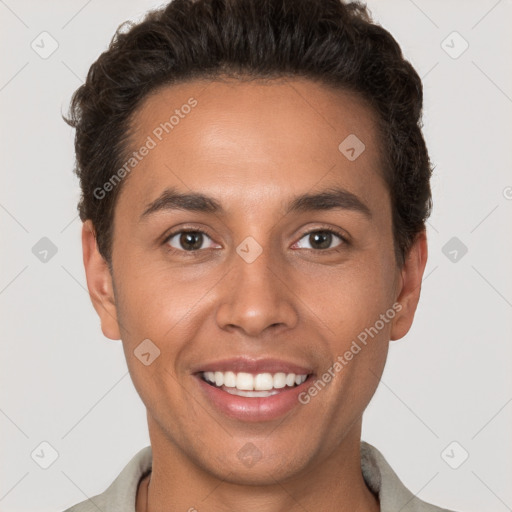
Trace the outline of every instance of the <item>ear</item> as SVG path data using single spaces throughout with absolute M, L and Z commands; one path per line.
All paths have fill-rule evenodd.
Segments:
M 401 305 L 401 309 L 394 318 L 390 338 L 392 340 L 397 340 L 405 336 L 411 327 L 419 299 L 424 271 L 426 265 L 428 253 L 426 233 L 423 229 L 416 237 L 406 257 L 406 259 L 400 273 L 398 295 L 396 301 Z
M 102 331 L 106 337 L 113 340 L 117 340 L 121 338 L 117 317 L 117 313 L 111 273 L 109 268 L 105 260 L 99 252 L 96 241 L 96 237 L 94 227 L 91 220 L 88 220 L 83 223 L 82 230 L 82 238 L 83 260 L 85 269 L 87 284 L 92 303 L 97 313 L 100 318 Z

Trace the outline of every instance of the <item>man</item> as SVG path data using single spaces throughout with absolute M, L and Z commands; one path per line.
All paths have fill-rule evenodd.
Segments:
M 420 79 L 388 32 L 372 23 L 364 6 L 331 0 L 175 0 L 125 31 L 121 27 L 107 51 L 93 64 L 84 85 L 74 95 L 69 122 L 76 130 L 77 173 L 83 190 L 79 210 L 83 225 L 82 241 L 87 284 L 105 336 L 121 340 L 132 380 L 146 408 L 151 445 L 137 454 L 105 493 L 72 507 L 69 511 L 227 511 L 446 511 L 418 499 L 405 488 L 379 451 L 361 440 L 362 415 L 376 389 L 386 361 L 389 341 L 404 337 L 413 322 L 427 256 L 425 225 L 431 206 L 431 167 L 421 130 L 422 88 Z

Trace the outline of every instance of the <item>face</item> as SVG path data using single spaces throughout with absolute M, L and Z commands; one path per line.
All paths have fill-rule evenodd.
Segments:
M 84 224 L 83 239 L 88 286 L 107 338 L 121 338 L 132 380 L 147 409 L 151 440 L 214 476 L 240 483 L 261 483 L 303 475 L 335 454 L 345 440 L 359 440 L 362 414 L 376 388 L 385 363 L 389 340 L 402 337 L 411 326 L 427 255 L 424 235 L 419 236 L 402 268 L 395 262 L 389 191 L 382 177 L 379 141 L 372 110 L 356 96 L 305 80 L 256 82 L 193 82 L 165 87 L 147 98 L 136 113 L 130 148 L 141 156 L 123 184 L 115 212 L 111 276 L 95 245 L 90 223 Z M 164 124 L 175 113 L 171 128 Z

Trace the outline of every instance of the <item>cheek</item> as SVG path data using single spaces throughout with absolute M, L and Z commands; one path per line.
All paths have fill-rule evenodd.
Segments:
M 192 340 L 197 337 L 198 330 L 202 328 L 211 316 L 214 297 L 213 289 L 219 280 L 219 272 L 192 273 L 181 269 L 172 269 L 157 264 L 132 266 L 127 259 L 118 266 L 120 283 L 116 294 L 118 319 L 121 324 L 121 331 L 124 352 L 135 386 L 141 395 L 146 397 L 145 402 L 150 403 L 154 394 L 163 393 L 166 386 L 173 386 L 181 374 L 184 355 L 190 350 Z M 140 356 L 149 352 L 151 360 L 157 353 L 156 359 L 148 366 L 144 366 L 144 358 Z
M 180 353 L 186 346 L 188 338 L 183 332 L 184 320 L 189 315 L 197 298 L 193 290 L 184 288 L 181 283 L 176 283 L 175 277 L 161 272 L 156 272 L 147 265 L 139 265 L 139 268 L 131 267 L 127 261 L 117 267 L 119 284 L 116 288 L 117 314 L 121 327 L 123 349 L 133 384 L 146 406 L 154 412 L 168 409 L 177 410 L 181 405 L 179 394 L 172 392 L 177 380 L 176 362 L 180 360 Z M 167 396 L 168 405 L 163 408 L 160 402 L 162 396 Z
M 179 329 L 180 322 L 191 314 L 196 308 L 200 299 L 207 300 L 206 294 L 208 290 L 213 288 L 219 277 L 218 272 L 214 275 L 203 272 L 193 274 L 187 270 L 154 264 L 132 264 L 126 259 L 119 267 L 119 275 L 121 283 L 119 289 L 118 314 L 126 328 L 126 333 L 129 338 L 135 335 L 159 339 L 165 339 L 166 335 L 174 329 Z
M 346 339 L 357 334 L 375 323 L 379 316 L 387 311 L 393 305 L 395 272 L 394 268 L 383 256 L 381 260 L 377 258 L 354 260 L 349 264 L 336 268 L 329 268 L 317 273 L 309 279 L 302 281 L 298 294 L 331 334 L 336 333 L 338 339 Z

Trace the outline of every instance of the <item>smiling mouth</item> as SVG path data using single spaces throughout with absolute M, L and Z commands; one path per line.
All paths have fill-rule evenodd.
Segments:
M 245 372 L 235 372 L 229 371 L 225 372 L 215 371 L 217 372 L 208 371 L 206 372 L 200 372 L 199 376 L 207 383 L 228 393 L 243 397 L 269 397 L 297 387 L 303 384 L 311 374 L 300 374 L 279 372 L 275 373 L 263 373 L 253 374 Z

